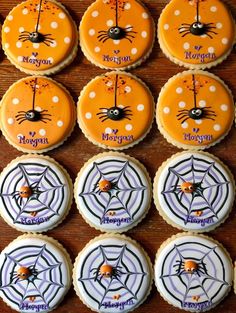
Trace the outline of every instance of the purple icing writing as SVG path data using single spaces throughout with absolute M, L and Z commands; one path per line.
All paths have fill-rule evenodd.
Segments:
M 183 308 L 193 309 L 197 309 L 197 310 L 201 311 L 211 306 L 212 305 L 211 301 L 206 301 L 204 302 L 195 303 L 189 302 L 183 302 L 182 305 Z
M 205 141 L 211 141 L 213 140 L 213 136 L 211 135 L 193 135 L 190 133 L 185 133 L 183 134 L 184 140 L 189 141 L 196 141 L 200 144 L 204 142 Z
M 52 65 L 52 63 L 51 59 L 38 59 L 34 57 L 23 56 L 21 62 L 24 63 L 29 63 L 35 65 L 36 67 L 40 67 L 42 65 Z
M 103 55 L 103 61 L 106 62 L 113 62 L 119 65 L 119 64 L 129 62 L 131 61 L 131 57 L 129 56 L 122 56 L 124 57 L 120 56 L 121 57 L 115 56 Z
M 120 135 L 121 136 L 106 134 L 107 133 L 102 133 L 102 140 L 107 141 L 117 141 L 119 145 L 120 144 L 122 144 L 125 140 L 125 142 L 129 141 L 127 142 L 132 142 L 134 139 L 133 135 L 124 136 Z
M 187 59 L 195 59 L 200 60 L 201 63 L 205 63 L 205 60 L 212 60 L 216 59 L 216 54 L 214 53 L 194 53 L 190 51 L 186 51 L 185 53 L 184 51 L 185 59 L 189 60 Z
M 46 216 L 46 217 L 33 218 L 21 217 L 21 223 L 24 224 L 28 225 L 33 224 L 38 224 L 38 225 L 45 222 L 49 221 L 49 217 Z
M 115 225 L 119 227 L 122 223 L 131 223 L 131 221 L 132 221 L 130 217 L 128 218 L 116 218 L 104 217 L 102 220 L 102 224 L 117 224 Z
M 124 310 L 124 307 L 127 306 L 132 306 L 134 304 L 133 300 L 128 300 L 124 302 L 120 302 L 112 303 L 111 301 L 105 302 L 101 305 L 106 309 L 109 308 L 119 308 L 120 310 Z
M 28 310 L 37 312 L 44 311 L 49 309 L 49 306 L 45 304 L 38 305 L 34 304 L 25 303 L 23 302 L 19 307 L 19 309 L 23 311 L 24 310 Z
M 189 223 L 201 224 L 202 227 L 206 226 L 205 225 L 205 224 L 209 224 L 214 223 L 213 217 L 212 217 L 201 219 L 191 216 L 188 216 L 185 221 L 186 224 Z
M 39 143 L 40 144 L 49 144 L 48 139 L 49 138 L 37 138 L 31 139 L 33 138 L 27 138 L 24 136 L 18 136 L 19 142 L 19 144 L 29 144 L 33 146 L 33 147 L 37 147 Z

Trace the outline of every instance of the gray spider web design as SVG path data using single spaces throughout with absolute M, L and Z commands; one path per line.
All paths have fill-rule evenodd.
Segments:
M 88 276 L 83 277 L 83 273 L 79 279 L 77 280 L 82 283 L 84 288 L 88 293 L 92 299 L 98 303 L 98 310 L 103 306 L 107 296 L 109 292 L 116 292 L 122 290 L 122 289 L 129 294 L 129 300 L 138 300 L 137 295 L 141 287 L 144 277 L 148 274 L 144 272 L 142 265 L 140 267 L 141 271 L 133 271 L 129 269 L 123 260 L 126 250 L 133 254 L 136 259 L 138 257 L 130 251 L 127 247 L 127 245 L 120 246 L 116 245 L 110 245 L 106 246 L 100 245 L 95 250 L 99 249 L 102 259 L 100 263 L 96 265 L 96 268 L 92 268 Z M 85 284 L 86 281 L 91 281 L 93 284 L 101 286 L 103 290 L 103 294 L 100 300 L 91 295 Z M 100 267 L 104 264 L 110 264 L 113 263 L 113 268 L 117 270 L 116 275 L 106 278 L 99 274 Z M 136 291 L 132 291 L 128 286 L 128 282 L 129 278 L 138 275 L 142 278 L 135 286 Z M 113 248 L 111 247 L 119 248 L 120 251 L 117 257 L 107 257 L 105 250 L 106 247 Z M 115 283 L 115 286 L 112 285 Z

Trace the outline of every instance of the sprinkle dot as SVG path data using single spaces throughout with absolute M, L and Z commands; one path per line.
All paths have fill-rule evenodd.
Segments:
M 127 124 L 125 127 L 125 128 L 127 131 L 131 131 L 133 128 L 134 127 L 130 124 Z
M 71 40 L 70 37 L 65 37 L 64 40 L 65 43 L 68 44 L 72 41 Z
M 181 124 L 182 128 L 186 129 L 187 127 L 188 129 L 188 124 L 189 123 L 185 122 Z
M 18 56 L 17 58 L 18 62 L 22 62 L 23 61 L 23 57 L 22 56 Z
M 149 17 L 149 16 L 145 11 L 144 13 L 143 11 L 142 16 L 144 19 L 148 19 Z
M 16 46 L 17 48 L 21 48 L 22 46 L 22 42 L 18 41 L 17 43 L 16 41 Z
M 209 89 L 211 92 L 215 92 L 216 91 L 216 87 L 212 85 L 212 86 L 209 87 Z
M 61 12 L 59 14 L 59 18 L 61 19 L 65 19 L 66 16 L 65 13 Z
M 94 51 L 97 53 L 100 52 L 100 47 L 96 46 L 98 47 L 95 47 Z
M 219 124 L 215 124 L 213 127 L 214 130 L 216 131 L 220 131 L 221 130 L 221 126 Z
M 164 30 L 168 30 L 169 28 L 169 24 L 164 24 Z
M 52 64 L 54 61 L 55 60 L 51 57 L 50 56 L 47 60 Z
M 208 50 L 209 53 L 214 53 L 215 51 L 214 47 L 209 47 Z
M 6 48 L 4 49 L 9 49 L 10 45 L 9 43 L 5 43 L 4 47 Z
M 124 88 L 126 93 L 130 93 L 131 91 L 131 87 L 129 86 L 127 86 Z
M 35 109 L 36 111 L 41 112 L 42 111 L 41 107 L 37 106 Z
M 220 107 L 222 111 L 227 111 L 228 109 L 228 105 L 224 104 L 223 103 Z
M 137 48 L 132 48 L 131 50 L 131 54 L 135 55 L 137 52 Z
M 89 94 L 89 98 L 93 99 L 94 97 L 95 99 L 96 93 L 93 91 L 91 91 Z
M 18 134 L 17 137 L 19 139 L 25 136 L 22 135 L 24 134 Z
M 88 111 L 85 115 L 86 120 L 87 119 L 91 119 L 92 118 L 92 114 L 89 112 Z
M 93 11 L 91 15 L 93 16 L 91 17 L 97 17 L 99 14 L 99 12 L 95 10 L 96 11 Z
M 182 87 L 178 87 L 176 90 L 177 95 L 178 94 L 182 94 L 183 92 L 183 91 Z
M 216 27 L 217 29 L 221 29 L 223 27 L 222 23 L 218 22 L 220 23 L 216 23 Z
M 89 31 L 89 35 L 92 36 L 94 36 L 96 32 L 95 31 L 94 29 L 90 29 Z
M 200 124 L 202 124 L 202 120 L 200 118 L 199 120 L 195 120 L 195 123 L 199 125 Z
M 118 105 L 119 108 L 123 109 L 124 107 L 124 105 Z
M 12 103 L 12 104 L 16 105 L 19 104 L 20 100 L 17 98 L 13 98 Z
M 199 20 L 200 22 L 201 20 L 201 16 L 199 15 L 200 16 L 195 16 L 195 21 Z
M 14 20 L 13 19 L 13 16 L 11 15 L 10 15 L 6 18 L 10 21 Z
M 54 21 L 52 22 L 51 22 L 50 26 L 51 24 L 51 28 L 55 29 L 58 28 L 58 23 Z
M 52 100 L 54 103 L 58 103 L 59 101 L 59 97 L 57 96 L 53 96 Z
M 222 44 L 227 45 L 229 40 L 227 39 L 229 38 L 223 38 L 222 40 Z
M 57 123 L 58 128 L 59 127 L 62 127 L 64 125 L 63 121 L 59 120 Z
M 40 45 L 38 44 L 40 43 L 33 43 L 33 47 L 36 49 L 38 49 Z
M 180 14 L 180 11 L 178 10 L 177 10 L 173 13 L 177 16 L 181 15 Z
M 169 107 L 165 107 L 164 106 L 163 111 L 165 114 L 169 114 L 170 112 L 170 108 Z
M 51 48 L 52 47 L 56 47 L 57 46 L 57 42 L 56 41 L 52 41 L 54 42 L 50 43 Z
M 20 27 L 19 30 L 20 34 L 22 31 L 23 33 L 25 29 L 23 28 L 25 27 Z
M 5 33 L 9 33 L 10 31 L 10 27 L 5 27 L 4 30 Z
M 131 8 L 131 4 L 128 2 L 127 2 L 124 7 L 125 10 L 129 10 Z
M 111 81 L 109 81 L 105 84 L 109 87 L 111 87 L 113 84 L 113 82 Z
M 143 111 L 144 109 L 144 105 L 143 104 L 139 104 L 137 107 L 138 112 L 139 111 Z
M 216 6 L 212 6 L 210 9 L 211 12 L 216 12 L 217 11 L 217 7 Z
M 179 103 L 179 107 L 182 108 L 183 108 L 187 105 L 186 104 L 184 101 L 180 101 Z
M 8 118 L 7 122 L 8 122 L 9 125 L 12 125 L 14 123 L 14 119 L 12 118 Z
M 201 108 L 206 107 L 206 101 L 204 100 L 200 100 L 199 103 L 199 105 Z
M 184 49 L 187 50 L 190 48 L 190 44 L 187 42 L 185 42 L 183 46 Z
M 117 45 L 120 43 L 120 40 L 113 40 L 113 42 L 116 46 Z
M 113 24 L 113 20 L 108 20 L 106 24 L 107 24 L 107 26 L 111 27 Z
M 112 133 L 112 129 L 108 127 L 105 129 L 105 133 L 107 134 L 111 134 Z
M 26 8 L 25 7 L 22 11 L 23 16 L 24 15 L 27 15 L 28 13 L 28 9 Z
M 142 31 L 141 34 L 142 37 L 145 38 L 147 37 L 147 32 L 146 31 Z
M 46 133 L 45 129 L 41 129 L 40 128 L 39 133 L 41 136 L 45 136 L 46 134 Z

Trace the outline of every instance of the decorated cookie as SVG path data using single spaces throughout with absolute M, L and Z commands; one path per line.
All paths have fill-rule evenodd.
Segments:
M 226 219 L 233 205 L 235 193 L 235 185 L 233 177 L 228 168 L 216 157 L 207 153 L 201 152 L 193 152 L 189 151 L 176 154 L 162 164 L 157 173 L 154 182 L 154 198 L 156 206 L 161 214 L 168 223 L 180 229 L 189 230 L 198 232 L 209 231 L 215 228 Z
M 54 160 L 46 156 L 26 155 L 13 160 L 2 172 L 0 178 L 0 213 L 3 219 L 10 225 L 18 230 L 26 232 L 42 232 L 57 226 L 66 216 L 71 205 L 72 199 L 72 183 L 70 178 L 66 171 Z
M 165 55 L 172 61 L 180 65 L 193 69 L 200 69 L 209 68 L 222 62 L 230 53 L 235 42 L 235 23 L 230 13 L 222 1 L 216 0 L 171 0 L 164 9 L 160 17 L 158 25 L 158 37 L 161 48 Z
M 81 92 L 78 103 L 78 122 L 80 127 L 87 138 L 95 144 L 103 148 L 107 148 L 116 150 L 129 148 L 143 139 L 150 130 L 154 114 L 154 100 L 147 86 L 139 79 L 133 75 L 122 72 L 110 72 L 95 78 L 88 83 Z
M 19 150 L 25 152 L 41 153 L 52 149 L 62 144 L 71 133 L 75 125 L 76 113 L 76 109 L 72 98 L 67 90 L 63 86 L 48 78 L 35 76 L 33 77 L 27 77 L 20 80 L 13 84 L 4 95 L 1 102 L 0 121 L 2 131 L 9 143 Z
M 203 71 L 186 71 L 176 75 L 169 80 L 162 89 L 159 95 L 156 118 L 159 130 L 169 142 L 180 148 L 189 149 L 204 149 L 216 144 L 224 138 L 228 133 L 233 123 L 235 113 L 233 98 L 231 92 L 221 79 L 210 73 Z
M 155 28 L 153 20 L 149 12 L 141 2 L 136 0 L 97 0 L 88 8 L 83 17 L 80 26 L 80 44 L 83 52 L 90 62 L 102 68 L 111 69 L 127 69 L 138 65 L 145 61 L 151 52 L 155 37 Z
M 146 214 L 150 206 L 151 196 L 151 181 L 147 172 L 143 165 L 133 158 L 124 154 L 110 152 L 97 155 L 88 161 L 81 170 L 76 180 L 75 187 L 75 198 L 79 211 L 85 219 L 91 226 L 106 232 L 123 232 L 135 226 Z
M 73 61 L 76 55 L 78 43 L 78 34 L 76 25 L 65 8 L 59 3 L 53 0 L 28 0 L 17 5 L 8 15 L 3 25 L 2 34 L 2 44 L 6 55 L 12 64 L 22 71 L 29 74 L 39 74 L 46 75 L 54 73 L 60 70 Z
M 70 287 L 71 283 L 71 272 L 72 266 L 70 258 L 65 249 L 54 239 L 46 236 L 30 234 L 32 235 L 22 235 L 9 244 L 1 253 L 0 258 L 0 295 L 4 301 L 13 309 L 19 312 L 26 313 L 40 312 L 45 313 L 55 309 L 63 299 Z
M 233 270 L 231 258 L 228 253 L 220 243 L 206 236 L 194 235 L 190 233 L 180 233 L 170 238 L 163 243 L 157 253 L 155 265 L 154 269 L 155 273 L 155 282 L 158 290 L 163 298 L 170 304 L 180 309 L 192 312 L 201 312 L 209 310 L 216 306 L 229 292 L 231 288 L 233 277 Z
M 128 312 L 133 310 L 145 301 L 150 291 L 152 283 L 152 266 L 149 258 L 143 249 L 133 240 L 128 237 L 115 234 L 117 235 L 102 235 L 94 239 L 87 244 L 85 248 L 81 251 L 76 259 L 73 272 L 73 280 L 75 291 L 85 305 L 94 311 L 101 312 Z

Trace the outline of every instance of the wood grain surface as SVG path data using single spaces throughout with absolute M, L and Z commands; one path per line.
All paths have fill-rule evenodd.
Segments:
M 78 253 L 89 240 L 101 233 L 92 228 L 84 221 L 73 203 L 72 209 L 64 222 L 53 230 L 46 233 L 60 241 L 68 251 L 73 262 Z M 87 141 L 77 125 L 70 138 L 60 147 L 48 153 L 66 168 L 74 181 L 79 170 L 88 159 L 104 150 Z M 145 219 L 135 228 L 127 232 L 129 236 L 136 240 L 145 248 L 151 259 L 154 262 L 156 252 L 162 242 L 172 235 L 178 233 L 178 230 L 168 225 L 159 215 L 153 203 Z M 129 155 L 135 157 L 145 165 L 153 179 L 158 168 L 162 162 L 179 150 L 167 142 L 158 131 L 155 121 L 151 131 L 145 139 L 136 146 L 125 151 Z M 150 88 L 156 100 L 161 88 L 168 78 L 184 69 L 170 62 L 161 52 L 157 40 L 152 53 L 145 63 L 130 72 L 141 78 Z M 76 101 L 84 85 L 94 77 L 105 72 L 89 63 L 80 50 L 74 62 L 58 74 L 52 77 L 65 85 Z M 233 260 L 236 260 L 236 218 L 234 209 L 225 223 L 213 231 L 209 235 L 221 242 L 229 251 Z M 223 160 L 236 176 L 236 131 L 234 126 L 227 137 L 216 146 L 207 150 Z M 19 79 L 28 76 L 13 67 L 1 51 L 0 56 L 0 96 L 1 98 L 10 85 Z M 225 81 L 231 89 L 234 95 L 236 94 L 236 52 L 235 48 L 228 59 L 211 71 Z M 164 313 L 182 312 L 172 307 L 163 300 L 158 293 L 154 285 L 152 291 L 143 305 L 136 310 L 137 313 L 157 312 Z M 92 312 L 84 306 L 71 288 L 60 307 L 54 311 L 58 313 L 81 313 Z M 63 2 L 78 25 L 84 12 L 93 0 L 64 0 Z M 22 154 L 8 144 L 4 138 L 0 135 L 0 171 L 12 160 Z M 0 250 L 21 234 L 9 226 L 2 220 L 0 220 Z M 228 313 L 236 312 L 236 296 L 232 290 L 225 300 L 211 312 L 217 313 L 221 312 Z M 144 0 L 156 23 L 163 8 L 169 2 L 166 0 Z M 0 19 L 2 23 L 10 10 L 21 1 L 13 0 L 0 0 Z M 236 18 L 236 0 L 224 0 L 230 8 Z M 0 313 L 14 312 L 0 299 Z

